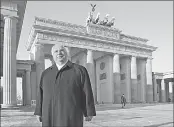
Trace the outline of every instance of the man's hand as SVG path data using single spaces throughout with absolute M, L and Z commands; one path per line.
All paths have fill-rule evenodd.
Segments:
M 42 117 L 37 115 L 36 116 L 38 121 L 41 122 L 42 122 Z
M 93 117 L 94 116 L 87 116 L 86 118 L 85 116 L 85 121 L 91 121 Z

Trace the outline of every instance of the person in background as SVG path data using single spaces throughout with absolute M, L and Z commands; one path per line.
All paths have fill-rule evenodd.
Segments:
M 124 108 L 126 104 L 126 99 L 124 95 L 124 93 L 121 97 L 121 100 L 122 108 Z

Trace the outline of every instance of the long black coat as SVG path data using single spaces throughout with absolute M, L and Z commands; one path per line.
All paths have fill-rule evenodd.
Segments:
M 95 116 L 96 114 L 93 96 L 91 85 L 88 73 L 85 67 L 76 64 L 69 61 L 68 61 L 64 67 L 62 69 L 58 70 L 57 66 L 55 64 L 47 69 L 42 73 L 41 79 L 38 92 L 38 96 L 36 104 L 36 107 L 34 115 L 38 115 L 42 116 L 42 126 L 51 127 L 59 127 L 57 126 L 63 127 L 67 126 L 68 127 L 76 127 L 83 126 L 83 116 Z
M 123 96 L 121 96 L 121 101 L 122 105 L 124 103 L 126 103 L 126 98 Z

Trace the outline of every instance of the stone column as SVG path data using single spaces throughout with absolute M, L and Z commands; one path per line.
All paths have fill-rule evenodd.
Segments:
M 161 84 L 161 102 L 166 102 L 166 96 L 165 83 L 164 79 L 162 79 Z
M 17 20 L 15 17 L 5 16 L 4 19 L 5 19 L 4 32 L 4 40 L 3 57 L 3 92 L 3 103 L 2 107 L 9 107 L 17 105 L 16 84 L 16 26 Z
M 31 94 L 32 92 L 31 96 L 31 100 L 36 100 L 37 96 L 37 86 L 36 82 L 38 81 L 36 81 L 37 77 L 36 79 L 37 76 L 35 71 L 31 71 L 30 75 L 31 73 L 30 79 L 32 80 L 30 81 L 31 85 Z
M 130 56 L 126 56 L 124 57 L 120 57 L 120 84 L 121 94 L 124 94 L 126 98 L 127 103 L 131 103 L 131 60 Z
M 153 100 L 154 102 L 158 102 L 157 98 L 158 96 L 158 89 L 157 91 L 158 86 L 157 81 L 154 75 L 152 76 L 153 86 Z
M 172 103 L 173 101 L 173 82 L 169 82 L 169 97 L 171 100 Z
M 166 102 L 168 102 L 169 96 L 169 81 L 165 80 L 167 81 L 163 80 L 165 81 L 165 90 L 166 98 Z
M 24 106 L 25 106 L 27 102 L 26 101 L 26 75 L 25 72 L 22 76 L 22 99 L 23 103 L 22 101 L 23 105 Z
M 97 98 L 97 93 L 96 95 L 97 91 L 96 93 L 95 79 L 95 75 L 94 71 L 95 73 L 94 67 L 93 52 L 93 51 L 88 49 L 87 52 L 87 62 L 86 67 L 88 71 L 91 83 L 93 92 L 94 100 L 96 104 Z
M 152 77 L 152 59 L 151 58 L 147 58 L 146 69 L 146 79 L 147 83 L 146 90 L 146 102 L 153 102 L 153 92 Z
M 137 86 L 137 95 L 138 93 L 137 99 L 139 102 L 144 103 L 146 102 L 146 98 L 145 100 L 146 96 L 146 88 L 145 90 L 146 86 L 146 60 L 142 58 L 141 57 L 138 61 L 137 59 L 137 83 L 138 81 Z
M 162 79 L 156 79 L 157 84 L 158 88 L 158 100 L 157 98 L 158 102 L 162 102 L 161 87 L 162 85 L 161 86 Z
M 131 61 L 131 102 L 137 102 L 137 68 L 136 57 L 134 56 L 132 56 Z
M 30 80 L 31 80 L 30 76 L 30 72 L 28 69 L 26 72 L 26 105 L 31 105 L 31 84 Z
M 44 46 L 41 44 L 35 44 L 35 45 L 32 50 L 33 55 L 33 59 L 36 63 L 36 73 L 37 79 L 36 77 L 37 81 L 36 83 L 37 85 L 37 89 L 39 84 L 40 84 L 40 80 L 42 72 L 45 70 L 45 61 L 44 50 Z
M 114 96 L 113 94 L 114 101 L 112 102 L 116 103 L 120 103 L 121 102 L 121 98 L 120 83 L 120 68 L 119 55 L 118 54 L 114 54 L 113 59 L 113 92 Z
M 0 76 L 0 106 L 3 102 L 3 87 L 1 85 L 1 74 Z

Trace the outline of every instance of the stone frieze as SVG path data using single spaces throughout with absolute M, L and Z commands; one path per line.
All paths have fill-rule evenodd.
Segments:
M 51 32 L 55 32 L 53 33 L 57 32 L 52 29 L 54 28 L 58 31 L 60 32 L 61 31 L 65 34 L 71 34 L 77 36 L 82 36 L 90 38 L 94 40 L 107 40 L 104 42 L 108 43 L 108 41 L 112 41 L 112 43 L 117 43 L 118 41 L 121 42 L 122 45 L 130 45 L 138 47 L 145 47 L 149 49 L 151 49 L 151 51 L 153 51 L 157 48 L 155 47 L 150 46 L 144 43 L 148 41 L 149 40 L 145 39 L 136 37 L 123 34 L 121 34 L 121 31 L 115 28 L 111 27 L 107 27 L 99 25 L 93 24 L 89 24 L 86 27 L 74 24 L 64 22 L 55 20 L 48 19 L 35 17 L 35 25 L 39 27 L 45 27 L 42 29 L 47 30 L 47 29 L 50 30 L 51 28 Z M 108 44 L 104 45 L 109 48 L 114 48 L 112 47 L 108 47 Z M 50 39 L 55 40 L 57 39 L 53 37 Z M 29 42 L 31 42 L 30 40 Z M 117 48 L 118 50 L 118 47 Z
M 68 46 L 73 46 L 86 48 L 91 47 L 93 47 L 94 50 L 104 49 L 106 52 L 110 52 L 117 53 L 117 52 L 123 54 L 132 55 L 130 54 L 137 56 L 151 56 L 152 54 L 150 50 L 141 49 L 133 47 L 127 46 L 119 45 L 112 43 L 108 43 L 93 41 L 82 39 L 73 38 L 64 36 L 53 35 L 49 34 L 38 33 L 37 38 L 38 36 L 38 41 L 46 40 L 50 41 L 65 42 L 65 45 Z
M 108 27 L 94 24 L 88 24 L 87 26 L 87 30 L 88 34 L 99 35 L 97 36 L 102 36 L 110 38 L 119 39 L 119 35 L 121 31 L 115 28 Z

